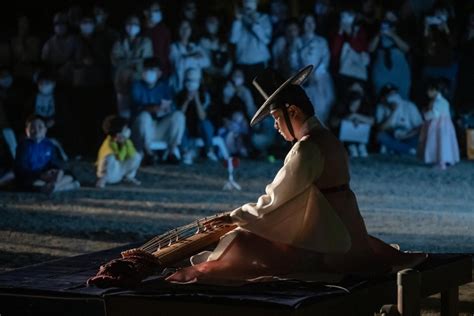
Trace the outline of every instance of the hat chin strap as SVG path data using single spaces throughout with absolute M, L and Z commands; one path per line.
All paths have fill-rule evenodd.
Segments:
M 285 105 L 283 111 L 285 122 L 287 126 L 287 128 L 289 132 L 292 137 L 292 140 L 290 141 L 293 145 L 296 141 L 296 138 L 294 132 L 290 119 L 288 111 L 288 109 L 287 105 Z

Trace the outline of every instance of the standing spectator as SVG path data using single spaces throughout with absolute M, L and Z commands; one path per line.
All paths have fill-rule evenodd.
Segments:
M 26 134 L 27 138 L 18 144 L 15 160 L 15 178 L 20 188 L 33 191 L 38 191 L 48 193 L 78 189 L 81 185 L 70 175 L 65 172 L 61 167 L 55 155 L 55 147 L 46 136 L 47 128 L 43 119 L 39 116 L 33 115 L 26 122 Z
M 26 86 L 30 84 L 32 80 L 34 71 L 38 65 L 40 60 L 41 43 L 39 37 L 38 37 L 30 33 L 30 21 L 28 17 L 22 14 L 17 20 L 17 34 L 11 40 L 11 51 L 13 66 L 13 75 L 16 79 L 24 82 Z
M 458 69 L 458 65 L 455 58 L 455 35 L 449 24 L 449 15 L 447 7 L 440 5 L 433 8 L 433 14 L 425 16 L 423 36 L 423 57 L 424 65 L 422 73 L 423 81 L 428 81 L 434 79 L 444 78 L 450 80 L 450 85 L 447 97 L 451 101 L 456 87 L 456 80 Z
M 401 96 L 406 99 L 410 96 L 411 76 L 410 67 L 406 55 L 409 51 L 410 47 L 397 33 L 396 23 L 398 19 L 394 11 L 387 11 L 384 18 L 380 24 L 380 28 L 378 33 L 372 40 L 369 45 L 369 50 L 374 56 L 374 60 L 372 66 L 372 82 L 375 95 L 379 95 L 381 88 L 390 83 L 394 84 L 398 89 Z
M 299 31 L 300 33 L 298 22 L 296 19 L 290 19 L 285 23 L 284 35 L 277 37 L 274 42 L 272 46 L 272 51 L 273 67 L 279 71 L 285 77 L 289 76 L 298 68 L 296 64 L 298 63 L 297 59 L 298 57 L 299 49 L 301 49 L 301 44 L 299 38 Z
M 171 41 L 171 33 L 164 21 L 163 11 L 159 2 L 154 1 L 143 11 L 146 18 L 146 23 L 143 31 L 143 35 L 149 37 L 153 46 L 153 56 L 159 59 L 162 66 L 163 75 L 166 79 L 171 73 L 171 67 L 169 58 Z
M 356 16 L 354 11 L 350 10 L 345 10 L 340 13 L 339 29 L 337 33 L 332 36 L 331 43 L 331 62 L 333 66 L 333 70 L 337 75 L 336 79 L 337 91 L 343 93 L 353 82 L 357 80 L 365 83 L 368 78 L 368 68 L 370 61 L 370 57 L 368 53 L 368 44 L 365 29 L 356 23 Z
M 439 84 L 436 81 L 429 84 L 427 90 L 427 94 L 429 98 L 429 104 L 424 114 L 425 121 L 420 134 L 419 156 L 426 164 L 433 164 L 439 169 L 444 170 L 449 166 L 459 162 L 460 157 L 458 144 L 455 131 L 451 117 L 449 103 L 442 95 Z
M 183 20 L 179 25 L 179 40 L 172 43 L 171 46 L 170 59 L 172 64 L 173 72 L 171 78 L 171 84 L 175 91 L 181 91 L 183 88 L 185 71 L 189 68 L 197 68 L 201 70 L 210 66 L 210 61 L 204 50 L 191 39 L 193 30 L 189 21 Z
M 107 51 L 106 43 L 95 33 L 95 18 L 91 15 L 84 15 L 81 19 L 79 25 L 80 28 L 78 49 L 75 54 L 75 61 L 73 73 L 74 101 L 74 116 L 78 118 L 80 122 L 88 121 L 91 124 L 87 126 L 78 126 L 80 132 L 88 148 L 83 148 L 84 152 L 93 153 L 100 144 L 98 141 L 100 136 L 100 126 L 103 119 L 106 115 L 114 110 L 108 98 L 109 94 L 106 88 L 108 66 L 110 61 Z
M 210 62 L 210 66 L 204 69 L 205 81 L 210 88 L 216 87 L 216 90 L 219 89 L 222 82 L 226 77 L 228 77 L 232 69 L 233 64 L 229 46 L 227 42 L 222 37 L 219 18 L 215 15 L 209 15 L 205 21 L 205 30 L 204 34 L 199 41 L 199 45 L 205 52 Z M 211 91 L 212 94 L 216 95 L 218 91 Z
M 268 46 L 272 37 L 272 27 L 270 19 L 268 15 L 257 11 L 258 4 L 258 0 L 242 0 L 242 8 L 237 9 L 235 13 L 235 18 L 232 24 L 230 36 L 230 43 L 235 44 L 236 56 L 236 63 L 238 68 L 242 69 L 245 75 L 246 83 L 250 83 L 252 79 L 265 69 L 271 57 Z
M 190 144 L 192 139 L 201 138 L 204 142 L 204 148 L 207 156 L 210 160 L 217 161 L 217 157 L 213 149 L 213 145 L 212 141 L 215 129 L 208 116 L 208 112 L 211 102 L 210 94 L 206 90 L 201 84 L 201 71 L 197 68 L 190 68 L 185 71 L 184 85 L 184 89 L 177 94 L 176 99 L 177 109 L 186 115 L 186 129 L 183 147 L 185 148 L 184 162 L 188 164 L 192 163 L 192 159 L 190 155 Z
M 198 6 L 196 0 L 184 0 L 182 4 L 180 13 L 180 17 L 179 21 L 185 20 L 188 21 L 195 34 L 196 38 L 200 36 L 200 21 L 197 19 L 199 18 L 198 13 Z
M 373 115 L 370 110 L 367 97 L 363 87 L 359 82 L 354 82 L 350 87 L 344 98 L 341 101 L 338 111 L 331 120 L 331 127 L 339 130 L 339 137 L 342 142 L 346 144 L 350 157 L 355 158 L 360 157 L 364 158 L 368 157 L 367 143 L 370 139 L 370 134 L 371 128 L 374 123 Z M 358 130 L 356 135 L 350 133 Z
M 130 118 L 130 109 L 131 105 L 130 94 L 130 88 L 133 81 L 141 78 L 143 67 L 143 60 L 153 56 L 153 51 L 152 44 L 149 38 L 140 35 L 141 26 L 139 18 L 134 15 L 127 17 L 124 27 L 125 34 L 113 46 L 111 54 L 111 61 L 115 71 L 114 80 L 115 89 L 117 99 L 118 113 L 123 117 Z
M 21 133 L 22 129 L 21 127 L 23 119 L 21 110 L 24 104 L 24 96 L 25 92 L 22 88 L 17 86 L 14 78 L 10 69 L 5 67 L 0 66 L 0 103 L 2 106 L 6 116 L 6 118 L 14 132 L 18 134 Z
M 472 10 L 468 16 L 467 27 L 461 44 L 460 55 L 461 54 L 459 72 L 459 83 L 456 96 L 456 105 L 460 108 L 456 109 L 460 112 L 472 111 L 474 108 L 474 94 L 472 89 L 474 80 L 474 10 Z
M 110 78 L 111 74 L 110 54 L 113 46 L 119 39 L 119 34 L 114 28 L 110 27 L 107 23 L 108 17 L 109 15 L 105 8 L 99 5 L 95 5 L 93 9 L 93 13 L 95 22 L 95 26 L 94 30 L 95 36 L 99 38 L 104 48 L 104 52 L 109 59 L 106 64 L 108 68 L 106 74 L 107 72 L 107 78 Z
M 335 8 L 334 3 L 330 0 L 316 0 L 314 6 L 314 13 L 316 20 L 318 33 L 326 38 L 329 36 L 331 30 L 337 27 L 338 21 L 338 15 Z
M 416 150 L 418 143 L 420 128 L 423 122 L 421 115 L 416 106 L 411 102 L 402 98 L 398 93 L 397 88 L 390 84 L 381 89 L 380 102 L 376 108 L 376 122 L 378 129 L 377 141 L 379 144 L 381 153 L 390 153 L 416 155 Z
M 300 39 L 300 47 L 295 46 L 296 51 L 292 53 L 297 55 L 296 64 L 292 67 L 294 71 L 303 67 L 309 64 L 315 65 L 315 68 L 303 86 L 314 107 L 316 115 L 322 123 L 327 123 L 331 109 L 335 100 L 335 96 L 333 82 L 330 74 L 328 70 L 330 62 L 330 53 L 326 39 L 315 34 L 316 22 L 313 15 L 306 15 L 303 20 L 303 33 Z
M 140 185 L 140 181 L 136 179 L 136 174 L 140 166 L 142 157 L 140 153 L 137 153 L 131 139 L 130 141 L 131 132 L 126 119 L 114 115 L 110 115 L 105 119 L 103 125 L 104 133 L 107 135 L 99 150 L 97 162 L 97 175 L 98 179 L 96 183 L 96 187 L 103 188 L 108 184 L 118 183 L 123 180 L 134 185 Z
M 64 13 L 57 13 L 54 17 L 53 24 L 54 22 L 54 35 L 49 38 L 43 46 L 41 58 L 45 64 L 55 71 L 59 85 L 70 86 L 72 82 L 74 57 L 79 47 L 79 42 L 77 36 L 69 32 L 69 27 L 67 17 Z
M 289 9 L 287 3 L 283 0 L 275 0 L 270 2 L 270 11 L 269 15 L 271 23 L 272 23 L 273 37 L 275 39 L 285 34 L 286 24 L 288 17 Z
M 161 80 L 161 71 L 158 59 L 148 58 L 144 64 L 144 68 L 141 79 L 134 82 L 132 86 L 132 98 L 134 106 L 133 111 L 132 140 L 138 151 L 144 154 L 150 163 L 154 163 L 159 159 L 153 152 L 152 147 L 153 141 L 163 141 L 168 145 L 162 159 L 171 162 L 179 162 L 181 159 L 181 154 L 179 150 L 185 130 L 186 122 L 183 112 L 175 110 L 172 106 L 172 102 L 171 89 L 165 80 Z

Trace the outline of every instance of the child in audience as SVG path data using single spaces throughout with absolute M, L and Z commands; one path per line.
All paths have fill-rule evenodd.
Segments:
M 441 86 L 437 81 L 430 83 L 427 89 L 427 93 L 429 100 L 429 104 L 424 114 L 425 121 L 421 131 L 418 152 L 419 157 L 427 164 L 432 164 L 439 169 L 444 170 L 449 166 L 459 162 L 460 157 L 459 152 L 459 148 L 453 123 L 452 122 L 450 111 L 450 105 L 441 92 Z
M 141 183 L 135 177 L 143 157 L 136 151 L 132 141 L 130 139 L 131 132 L 126 119 L 115 115 L 111 115 L 104 120 L 103 129 L 107 136 L 99 150 L 97 164 L 97 175 L 98 179 L 96 183 L 96 187 L 103 188 L 108 184 L 117 183 L 123 180 L 134 185 L 140 185 Z
M 79 182 L 74 179 L 74 177 L 66 173 L 59 165 L 56 155 L 56 149 L 53 143 L 46 137 L 47 129 L 45 120 L 41 116 L 33 115 L 26 120 L 26 139 L 19 143 L 16 154 L 14 170 L 17 182 L 20 188 L 33 191 L 38 191 L 48 193 L 78 189 L 80 186 Z

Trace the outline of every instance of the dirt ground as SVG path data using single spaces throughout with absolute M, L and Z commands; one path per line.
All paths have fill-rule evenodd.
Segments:
M 49 197 L 45 195 L 15 192 L 0 192 L 0 272 L 39 262 L 96 251 L 131 242 L 144 241 L 168 229 L 217 212 L 232 209 L 246 202 L 255 201 L 281 165 L 281 159 L 274 162 L 244 160 L 236 171 L 236 180 L 242 185 L 242 191 L 222 191 L 226 176 L 226 169 L 220 164 L 202 161 L 192 166 L 162 165 L 142 168 L 138 176 L 142 182 L 141 186 L 116 185 L 100 190 L 94 187 L 94 171 L 92 162 L 73 162 L 70 167 L 82 183 L 82 187 L 79 191 L 56 194 Z M 431 252 L 474 253 L 474 161 L 465 161 L 444 172 L 422 165 L 413 158 L 391 158 L 375 155 L 367 159 L 360 159 L 351 161 L 352 187 L 358 198 L 360 207 L 370 233 L 390 243 L 398 243 L 403 250 Z M 460 293 L 462 315 L 472 316 L 474 312 L 474 282 L 462 287 Z M 431 297 L 423 302 L 424 315 L 439 315 L 439 297 Z

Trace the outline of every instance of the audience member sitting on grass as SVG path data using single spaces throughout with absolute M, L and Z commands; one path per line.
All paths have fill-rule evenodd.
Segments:
M 80 186 L 79 182 L 71 175 L 66 173 L 61 167 L 56 156 L 56 149 L 52 142 L 46 137 L 47 129 L 45 121 L 41 116 L 33 115 L 26 120 L 26 138 L 18 144 L 14 166 L 15 175 L 19 189 L 48 193 L 78 189 Z
M 103 129 L 107 136 L 99 150 L 97 164 L 97 175 L 98 179 L 95 186 L 99 188 L 104 188 L 108 183 L 113 184 L 124 180 L 129 183 L 136 185 L 140 185 L 140 181 L 135 178 L 138 169 L 142 160 L 142 156 L 136 151 L 132 141 L 130 139 L 131 132 L 126 119 L 115 115 L 110 115 L 104 120 Z

